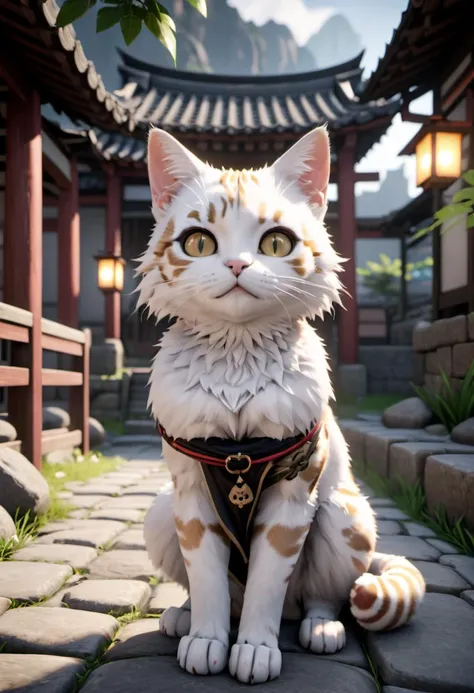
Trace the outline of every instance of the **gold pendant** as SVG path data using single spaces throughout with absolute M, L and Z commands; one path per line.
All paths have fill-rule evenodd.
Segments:
M 236 485 L 234 485 L 229 494 L 229 499 L 232 504 L 237 505 L 241 510 L 245 504 L 246 505 L 252 502 L 254 498 L 251 488 L 245 483 L 243 483 L 243 479 L 239 476 L 238 480 Z M 239 486 L 239 482 L 244 484 Z

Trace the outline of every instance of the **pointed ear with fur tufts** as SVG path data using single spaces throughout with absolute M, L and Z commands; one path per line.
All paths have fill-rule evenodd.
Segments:
M 329 138 L 326 125 L 315 129 L 304 136 L 277 160 L 272 167 L 277 180 L 283 179 L 287 181 L 296 180 L 301 190 L 312 205 L 324 207 L 327 202 L 327 188 L 329 180 L 331 162 Z
M 162 130 L 153 127 L 149 132 L 148 145 L 148 172 L 152 198 L 153 208 L 163 209 L 176 195 L 183 181 L 196 179 L 202 173 L 205 166 L 199 159 L 176 140 L 173 136 Z

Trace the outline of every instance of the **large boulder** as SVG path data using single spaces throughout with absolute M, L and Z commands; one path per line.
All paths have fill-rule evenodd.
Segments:
M 17 433 L 13 425 L 4 419 L 0 417 L 0 443 L 9 442 L 15 441 L 17 437 Z
M 28 510 L 33 515 L 43 514 L 49 507 L 50 501 L 50 494 L 48 484 L 40 473 L 20 452 L 7 448 L 0 448 L 0 503 L 13 518 L 17 510 L 23 516 Z
M 89 433 L 90 439 L 89 443 L 91 451 L 100 447 L 105 441 L 105 436 L 106 438 L 105 430 L 103 426 L 97 419 L 90 417 L 89 420 Z
M 12 518 L 6 510 L 0 505 L 0 539 L 7 541 L 12 538 L 16 534 L 16 530 L 15 525 Z
M 57 429 L 62 428 L 67 428 L 70 426 L 71 422 L 68 412 L 58 407 L 51 406 L 43 408 L 43 430 Z
M 458 443 L 469 445 L 474 445 L 474 416 L 462 422 L 452 429 L 451 434 L 452 440 Z
M 432 423 L 433 415 L 431 411 L 425 403 L 419 397 L 412 397 L 397 403 L 386 409 L 383 415 L 383 422 L 386 427 L 391 428 L 399 428 L 420 429 Z

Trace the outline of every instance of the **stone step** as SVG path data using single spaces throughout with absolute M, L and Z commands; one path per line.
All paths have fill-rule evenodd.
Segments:
M 151 445 L 155 446 L 160 443 L 161 439 L 156 429 L 154 435 L 138 434 L 128 434 L 118 437 L 114 439 L 114 446 L 124 446 L 147 445 Z
M 156 434 L 156 424 L 153 420 L 149 419 L 130 419 L 125 422 L 124 427 L 124 435 L 131 434 L 135 435 L 138 434 Z
M 150 412 L 147 408 L 145 403 L 144 405 L 129 406 L 128 411 L 128 417 L 131 419 L 140 419 L 138 420 L 146 419 L 150 419 Z

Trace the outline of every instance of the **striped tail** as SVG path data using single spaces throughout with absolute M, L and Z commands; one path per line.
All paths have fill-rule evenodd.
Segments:
M 356 620 L 363 628 L 373 631 L 388 631 L 407 623 L 412 617 L 416 609 L 423 599 L 425 592 L 425 583 L 420 571 L 404 557 L 375 553 L 370 568 L 370 573 L 365 573 L 357 579 L 351 591 L 350 598 L 351 611 Z

